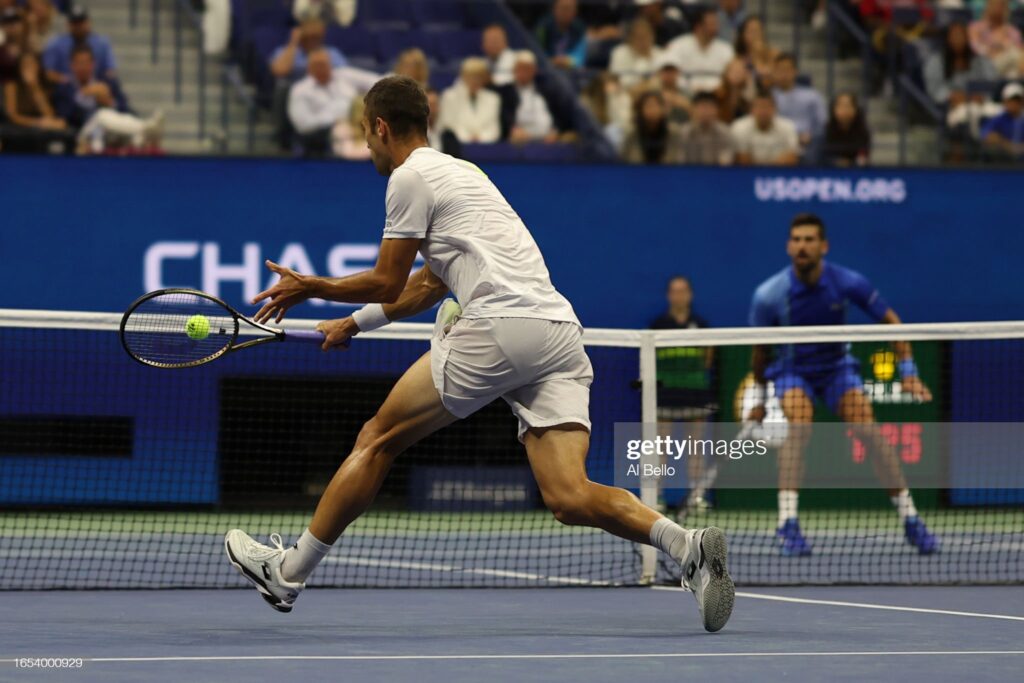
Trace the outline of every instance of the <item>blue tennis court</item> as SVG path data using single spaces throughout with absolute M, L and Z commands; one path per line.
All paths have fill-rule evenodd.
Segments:
M 1002 587 L 841 587 L 753 589 L 739 592 L 733 620 L 720 634 L 705 634 L 690 595 L 670 588 L 613 588 L 420 590 L 311 590 L 288 616 L 272 612 L 249 590 L 20 592 L 4 595 L 5 612 L 18 617 L 0 625 L 0 680 L 138 681 L 143 680 L 249 681 L 258 680 L 455 681 L 571 680 L 614 681 L 663 677 L 684 680 L 708 678 L 724 681 L 775 680 L 901 680 L 911 683 L 941 680 L 1013 680 L 1024 663 L 1024 586 Z M 17 669 L 14 658 L 82 658 L 81 670 L 70 671 Z

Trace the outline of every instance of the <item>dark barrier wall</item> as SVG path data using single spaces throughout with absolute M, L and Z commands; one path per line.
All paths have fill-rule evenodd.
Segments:
M 571 299 L 585 326 L 643 327 L 661 308 L 664 282 L 671 273 L 686 273 L 694 280 L 698 311 L 718 326 L 744 324 L 753 287 L 787 264 L 784 249 L 789 221 L 797 211 L 818 211 L 829 223 L 833 259 L 868 275 L 907 321 L 995 320 L 1024 318 L 1019 265 L 1024 249 L 1020 200 L 1024 179 L 1021 173 L 967 173 L 940 171 L 784 172 L 769 170 L 498 165 L 484 168 L 522 216 L 543 249 L 555 284 Z M 205 288 L 236 304 L 268 283 L 262 259 L 282 260 L 302 271 L 342 275 L 371 265 L 383 226 L 385 181 L 367 164 L 237 160 L 147 159 L 64 159 L 0 157 L 0 248 L 5 268 L 0 307 L 119 311 L 149 287 L 178 285 Z M 347 309 L 307 306 L 295 316 L 328 318 Z

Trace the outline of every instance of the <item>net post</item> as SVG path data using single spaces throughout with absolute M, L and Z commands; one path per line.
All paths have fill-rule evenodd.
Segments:
M 641 331 L 641 338 L 639 364 L 641 387 L 641 418 L 643 425 L 643 439 L 648 440 L 656 439 L 657 403 L 656 346 L 655 334 L 650 331 Z M 640 580 L 641 585 L 653 583 L 657 566 L 657 549 L 644 543 L 641 547 L 642 568 Z M 658 500 L 658 478 L 641 476 L 640 499 L 647 506 L 657 510 Z M 656 456 L 652 464 L 657 465 Z M 644 463 L 649 462 L 645 457 Z

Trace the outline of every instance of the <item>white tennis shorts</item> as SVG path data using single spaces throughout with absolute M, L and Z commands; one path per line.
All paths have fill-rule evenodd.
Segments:
M 466 319 L 460 318 L 445 332 L 441 331 L 431 340 L 431 367 L 433 380 L 445 408 L 458 418 L 465 418 L 500 397 L 507 402 L 518 419 L 520 441 L 528 429 L 570 423 L 581 424 L 589 430 L 589 392 L 593 377 L 592 365 L 583 347 L 580 328 L 572 323 L 523 318 L 492 318 Z

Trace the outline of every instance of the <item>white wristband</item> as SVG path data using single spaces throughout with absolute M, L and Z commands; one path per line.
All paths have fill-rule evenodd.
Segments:
M 384 312 L 382 304 L 374 303 L 365 306 L 352 314 L 352 318 L 361 332 L 368 332 L 384 326 L 390 323 Z

